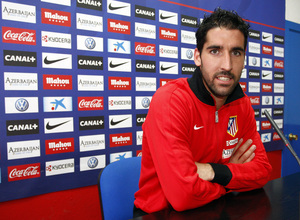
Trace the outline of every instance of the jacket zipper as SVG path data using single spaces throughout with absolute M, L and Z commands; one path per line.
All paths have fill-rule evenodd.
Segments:
M 219 121 L 218 110 L 216 110 L 215 115 L 215 123 L 218 123 Z

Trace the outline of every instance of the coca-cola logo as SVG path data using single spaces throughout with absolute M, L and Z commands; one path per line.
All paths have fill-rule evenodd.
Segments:
M 258 96 L 251 96 L 250 98 L 249 96 L 251 104 L 254 105 L 260 105 L 260 97 Z
M 280 60 L 275 60 L 274 63 L 274 67 L 277 68 L 284 69 L 284 61 Z
M 147 55 L 154 56 L 156 55 L 155 44 L 149 44 L 145 43 L 135 42 L 135 54 L 142 55 Z
M 78 97 L 78 109 L 79 111 L 92 110 L 103 110 L 104 108 L 103 101 L 103 97 Z
M 36 163 L 34 164 L 30 164 L 15 166 L 8 167 L 8 181 L 14 181 L 26 179 L 35 178 L 40 177 L 40 163 Z
M 3 38 L 3 42 L 8 43 L 24 44 L 29 45 L 36 45 L 36 31 L 34 30 L 25 29 L 8 27 L 2 27 Z

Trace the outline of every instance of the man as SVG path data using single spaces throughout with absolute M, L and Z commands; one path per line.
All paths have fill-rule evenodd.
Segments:
M 209 17 L 205 17 L 196 33 L 197 45 L 194 55 L 194 60 L 197 67 L 192 77 L 188 79 L 178 79 L 168 83 L 157 90 L 153 97 L 147 117 L 143 125 L 142 166 L 138 192 L 135 195 L 135 214 L 149 213 L 169 208 L 179 211 L 196 208 L 212 201 L 231 191 L 247 191 L 261 187 L 268 182 L 272 168 L 268 161 L 260 136 L 256 129 L 256 123 L 253 110 L 249 99 L 243 92 L 240 86 L 239 81 L 244 64 L 249 26 L 235 13 L 220 9 L 216 9 Z

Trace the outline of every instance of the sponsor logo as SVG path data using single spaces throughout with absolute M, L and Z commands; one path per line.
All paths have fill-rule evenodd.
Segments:
M 272 59 L 262 58 L 262 66 L 266 68 L 272 68 Z
M 274 96 L 274 104 L 277 105 L 284 105 L 284 96 Z
M 138 37 L 154 39 L 156 39 L 156 26 L 154 25 L 150 25 L 148 24 L 135 22 L 135 36 Z
M 70 173 L 74 173 L 75 168 L 75 164 L 74 159 L 66 159 L 62 160 L 50 161 L 46 162 L 45 167 L 46 165 L 45 171 L 45 175 L 48 176 L 58 175 L 63 174 Z
M 248 85 L 248 92 L 251 93 L 259 93 L 260 91 L 260 82 L 249 82 Z
M 284 109 L 282 108 L 274 108 L 273 111 L 273 115 L 276 116 L 283 116 L 284 112 Z
M 132 105 L 131 96 L 109 96 L 108 99 L 108 109 L 111 110 L 126 110 L 132 109 Z
M 136 126 L 142 126 L 146 119 L 147 114 L 137 114 L 136 117 Z
M 254 109 L 254 112 L 255 118 L 260 117 L 260 109 Z
M 90 116 L 88 117 L 79 117 L 79 130 L 91 130 L 100 129 L 104 129 L 104 116 Z
M 260 51 L 261 46 L 260 48 L 261 45 L 259 43 L 249 42 L 248 45 L 248 49 L 250 53 L 254 53 L 258 54 L 262 53 Z
M 272 105 L 273 103 L 273 97 L 271 96 L 262 96 L 262 105 Z
M 40 140 L 30 140 L 28 141 L 21 141 L 11 142 L 7 142 L 7 158 L 8 160 L 19 159 L 27 158 L 38 157 L 40 156 Z
M 85 36 L 81 35 L 77 35 L 77 49 L 80 50 L 94 51 L 99 52 L 103 52 L 103 38 L 97 37 Z
M 9 66 L 18 66 L 33 67 L 37 67 L 37 56 L 36 52 L 22 51 L 3 50 L 3 53 L 4 65 Z
M 283 119 L 274 119 L 275 123 L 277 124 L 278 128 L 283 129 Z
M 79 146 L 80 152 L 85 152 L 89 151 L 100 150 L 105 149 L 105 136 L 104 134 L 100 134 L 98 135 L 93 135 L 79 136 Z
M 260 131 L 260 121 L 256 121 L 256 127 L 257 131 Z
M 44 130 L 45 134 L 54 133 L 72 132 L 74 131 L 73 118 L 74 117 L 65 117 L 63 118 L 44 118 Z
M 4 84 L 5 90 L 34 90 L 34 91 L 38 90 L 38 84 L 37 73 L 20 73 L 8 72 L 4 72 Z
M 173 80 L 174 79 L 160 79 L 160 87 L 165 85 L 167 83 Z
M 80 69 L 90 69 L 99 70 L 103 70 L 103 57 L 93 56 L 86 56 L 78 55 L 77 58 L 77 68 Z
M 193 17 L 185 15 L 181 15 L 181 24 L 182 26 L 186 26 L 196 28 L 198 23 L 197 20 L 197 18 L 195 17 Z
M 162 27 L 159 27 L 159 38 L 162 39 L 167 40 L 178 41 L 178 31 L 175 29 L 166 28 Z
M 226 146 L 232 146 L 238 143 L 238 138 L 235 139 L 227 141 L 226 142 Z M 231 154 L 234 148 L 233 149 L 229 149 L 230 152 L 231 150 Z M 224 148 L 223 152 L 225 150 Z
M 39 120 L 37 119 L 31 119 L 27 120 L 10 120 L 6 121 L 6 126 L 7 136 L 22 135 L 35 134 L 39 134 Z
M 264 113 L 265 111 L 269 111 L 267 112 L 271 115 L 269 116 L 272 116 L 272 109 L 270 108 L 262 108 L 261 111 L 261 116 L 262 118 L 266 118 L 265 114 Z
M 262 92 L 272 92 L 273 88 L 271 87 L 273 86 L 272 83 L 262 83 Z
M 46 155 L 52 154 L 65 153 L 70 152 L 74 152 L 74 138 L 64 138 L 60 139 L 57 139 L 45 140 L 45 147 Z
M 172 62 L 160 62 L 159 65 L 160 66 L 159 71 L 160 74 L 178 74 L 178 63 Z
M 260 96 L 249 96 L 251 104 L 252 105 L 260 105 Z
M 126 152 L 121 152 L 110 154 L 110 163 L 120 160 L 127 158 L 131 158 L 132 156 L 132 151 L 124 151 Z
M 108 52 L 117 53 L 127 54 L 131 54 L 131 43 L 130 41 L 114 39 L 108 39 Z
M 273 76 L 272 71 L 262 70 L 262 79 L 265 80 L 272 80 L 273 78 Z
M 274 132 L 273 135 L 273 141 L 276 141 L 281 140 L 281 139 L 277 132 Z
M 276 47 L 275 45 L 274 50 L 274 56 L 281 57 L 283 58 L 284 56 L 284 48 L 282 47 Z
M 92 15 L 88 14 L 76 13 L 76 28 L 82 30 L 86 30 L 98 32 L 103 32 L 103 17 L 99 16 Z
M 5 97 L 5 112 L 6 114 L 19 113 L 37 113 L 39 112 L 38 107 L 38 97 Z
M 186 60 L 194 60 L 194 50 L 190 48 L 181 48 L 181 59 Z
M 155 44 L 151 44 L 145 43 L 135 42 L 135 54 L 140 55 L 154 56 L 156 55 L 156 51 Z
M 130 115 L 109 115 L 109 129 L 122 128 L 131 128 L 132 126 L 132 115 L 128 114 Z
M 2 27 L 3 41 L 5 43 L 26 44 L 24 45 L 36 45 L 36 31 L 34 30 L 25 29 L 9 27 Z
M 71 49 L 72 43 L 71 38 L 71 34 L 69 34 L 54 32 L 43 31 L 41 32 L 42 46 L 45 47 L 49 47 L 60 48 Z
M 132 133 L 122 133 L 118 134 L 110 134 L 110 147 L 116 147 L 132 145 Z
M 196 40 L 195 33 L 190 31 L 182 30 L 181 31 L 181 43 L 192 44 L 192 45 L 196 45 Z
M 71 27 L 71 13 L 69 12 L 54 10 L 42 8 L 41 10 L 42 22 L 42 23 L 47 24 L 63 26 Z
M 274 72 L 274 79 L 279 80 L 284 80 L 284 72 Z
M 261 134 L 261 139 L 263 143 L 271 142 L 271 133 L 263 133 L 265 134 Z
M 230 158 L 234 149 L 234 148 L 230 149 L 223 149 L 222 155 L 222 159 L 226 159 Z
M 274 60 L 274 68 L 284 69 L 284 61 L 282 60 Z
M 126 34 L 130 35 L 131 31 L 131 29 L 130 22 L 126 21 L 110 19 L 107 19 L 108 28 L 108 32 L 112 32 L 117 33 Z
M 241 75 L 241 78 L 247 78 L 247 69 L 243 68 Z M 246 58 L 245 59 L 246 61 Z
M 269 121 L 262 121 L 261 124 L 261 130 L 266 130 L 271 129 L 271 125 Z
M 280 44 L 284 44 L 284 36 L 274 35 L 274 42 Z
M 171 58 L 176 58 L 177 60 L 178 56 L 178 47 L 163 45 L 159 45 L 159 55 L 160 57 Z
M 156 91 L 156 78 L 148 77 L 136 77 L 136 91 Z
M 269 42 L 269 43 L 273 43 L 273 34 L 271 33 L 266 32 L 262 32 L 262 41 Z
M 260 78 L 260 70 L 249 69 L 249 78 Z
M 268 55 L 272 55 L 273 54 L 273 50 L 272 46 L 263 45 L 262 48 L 262 53 Z
M 131 59 L 120 58 L 116 58 L 108 57 L 108 71 L 112 71 L 125 72 L 131 72 Z
M 146 97 L 142 96 L 136 96 L 135 99 L 135 103 L 136 107 L 134 108 L 139 109 L 149 109 L 150 103 L 152 99 L 152 97 L 150 96 Z
M 72 105 L 72 97 L 44 97 L 43 100 L 44 112 L 62 112 L 71 111 L 73 110 Z
M 77 0 L 77 7 L 85 8 L 89 9 L 94 10 L 102 11 L 102 0 Z
M 142 145 L 143 135 L 143 131 L 136 131 L 136 145 Z
M 120 15 L 126 16 L 130 17 L 131 15 L 131 4 L 119 1 L 113 0 L 107 0 L 107 12 L 110 13 Z
M 51 53 L 44 53 L 43 51 L 42 56 L 43 63 L 42 66 L 44 68 L 51 68 L 68 69 L 72 69 L 72 55 L 70 54 Z
M 146 72 L 155 73 L 156 71 L 156 61 L 142 60 L 136 60 L 135 68 L 136 72 Z
M 20 4 L 3 1 L 2 2 L 2 19 L 7 20 L 17 21 L 22 22 L 32 23 L 36 23 L 36 7 L 31 5 Z
M 258 57 L 249 56 L 248 59 L 249 66 L 260 67 L 260 58 Z
M 9 182 L 14 181 L 23 180 L 25 179 L 36 178 L 40 177 L 40 163 L 35 163 L 33 164 L 27 164 L 23 165 L 13 166 L 8 167 L 8 180 Z
M 78 97 L 78 109 L 79 111 L 94 110 L 103 110 L 104 108 L 103 101 L 103 97 Z
M 108 77 L 109 85 L 109 90 L 131 90 L 131 78 L 129 77 Z
M 260 31 L 253 30 L 249 30 L 249 38 L 251 38 L 255 39 L 260 40 L 261 36 Z
M 78 91 L 104 91 L 104 77 L 99 75 L 79 75 L 77 76 L 78 84 Z
M 70 75 L 52 75 L 44 74 L 43 77 L 43 89 L 46 90 L 72 90 L 72 76 Z
M 240 85 L 243 91 L 246 92 L 247 90 L 247 83 L 245 82 L 239 82 Z
M 182 63 L 181 68 L 181 73 L 184 74 L 189 74 L 189 75 L 193 74 L 196 68 L 197 67 L 193 64 L 186 64 Z
M 143 18 L 146 19 L 155 20 L 155 10 L 154 8 L 144 7 L 146 6 L 135 5 L 135 17 Z
M 237 117 L 238 116 L 231 116 L 229 119 L 228 123 L 227 132 L 229 134 L 233 137 L 237 134 L 238 130 Z
M 173 12 L 161 10 L 159 10 L 159 22 L 167 23 L 171 24 L 178 25 L 178 14 Z
M 274 93 L 284 93 L 284 83 L 274 83 Z
M 80 171 L 87 171 L 91 170 L 100 169 L 104 168 L 106 165 L 106 155 L 94 155 L 91 157 L 92 156 L 85 157 L 81 157 L 80 160 Z

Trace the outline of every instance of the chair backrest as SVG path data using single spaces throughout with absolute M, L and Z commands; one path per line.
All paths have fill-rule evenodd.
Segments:
M 98 184 L 100 203 L 102 214 L 103 220 L 114 220 L 129 219 L 133 218 L 134 193 L 138 190 L 138 184 L 140 175 L 141 165 L 141 157 L 132 157 L 123 159 L 113 162 L 108 165 L 100 172 L 98 180 Z

